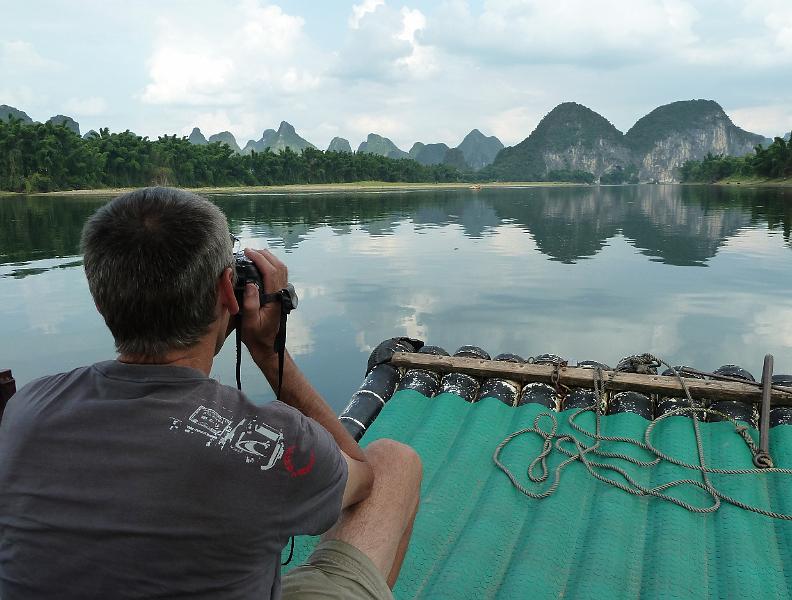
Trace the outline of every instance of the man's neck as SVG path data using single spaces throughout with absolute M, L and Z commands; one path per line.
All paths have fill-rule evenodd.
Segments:
M 123 354 L 119 355 L 117 361 L 130 364 L 153 364 L 167 366 L 176 366 L 187 367 L 199 370 L 208 376 L 211 370 L 213 359 L 213 353 L 202 351 L 203 349 L 199 347 L 193 347 L 183 350 L 172 351 L 161 357 L 152 357 L 139 355 Z

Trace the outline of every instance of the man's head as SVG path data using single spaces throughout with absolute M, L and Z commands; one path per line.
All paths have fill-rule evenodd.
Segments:
M 94 301 L 114 337 L 117 349 L 121 354 L 154 358 L 163 357 L 170 351 L 187 348 L 197 343 L 217 319 L 218 280 L 229 267 L 233 276 L 233 245 L 225 216 L 214 204 L 194 194 L 177 189 L 156 187 L 141 189 L 119 196 L 98 210 L 87 222 L 82 233 L 85 272 Z

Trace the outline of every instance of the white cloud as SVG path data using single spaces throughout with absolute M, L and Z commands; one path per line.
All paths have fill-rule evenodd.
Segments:
M 313 333 L 313 325 L 305 314 L 296 312 L 290 317 L 288 326 L 289 346 L 290 355 L 297 356 L 309 355 L 314 351 L 315 341 Z
M 290 67 L 281 75 L 278 81 L 279 85 L 284 92 L 296 94 L 313 91 L 321 85 L 321 77 L 312 73 L 292 67 Z
M 124 48 L 123 60 L 116 59 L 118 51 L 65 36 L 43 35 L 59 23 L 56 11 L 47 11 L 41 30 L 24 28 L 36 15 L 31 3 L 21 3 L 0 22 L 0 102 L 16 105 L 42 120 L 55 113 L 103 116 L 99 124 L 122 130 L 128 127 L 150 137 L 200 126 L 206 135 L 229 129 L 241 144 L 286 119 L 308 140 L 324 148 L 331 137 L 341 135 L 355 146 L 371 131 L 386 135 L 406 150 L 415 140 L 456 144 L 474 126 L 511 144 L 526 138 L 539 120 L 559 102 L 571 99 L 595 108 L 624 131 L 654 106 L 685 98 L 713 98 L 728 108 L 737 125 L 770 136 L 791 129 L 792 87 L 782 75 L 792 63 L 792 2 L 785 0 L 475 0 L 422 1 L 357 0 L 347 3 L 280 3 L 275 0 L 226 0 L 221 11 L 209 0 L 179 1 L 158 4 L 156 21 L 137 3 L 100 8 L 80 6 L 69 18 L 94 32 L 108 13 L 137 33 L 105 36 Z M 116 75 L 104 73 L 111 61 L 93 61 L 100 54 L 123 66 Z
M 300 17 L 287 14 L 277 6 L 253 0 L 244 0 L 228 11 L 216 22 L 182 22 L 181 18 L 162 18 L 158 24 L 159 34 L 148 63 L 150 80 L 142 95 L 143 101 L 152 104 L 163 104 L 225 107 L 259 102 L 264 95 L 304 93 L 319 85 L 320 77 L 311 69 L 321 61 L 304 60 L 307 51 L 312 58 L 317 58 L 303 32 L 304 20 Z
M 302 17 L 289 15 L 276 5 L 262 5 L 256 0 L 243 0 L 241 7 L 240 15 L 243 25 L 243 43 L 249 49 L 261 52 L 265 52 L 279 56 L 290 56 L 301 39 L 303 34 L 304 19 Z
M 191 119 L 190 124 L 183 127 L 179 132 L 183 135 L 189 135 L 194 127 L 198 127 L 207 138 L 212 135 L 224 131 L 230 131 L 236 128 L 227 111 L 223 109 L 218 110 L 194 114 Z
M 95 96 L 84 98 L 72 98 L 66 101 L 64 105 L 64 109 L 68 114 L 73 115 L 90 117 L 102 115 L 107 111 L 108 104 L 104 98 Z
M 751 106 L 732 109 L 727 111 L 733 122 L 738 126 L 749 131 L 770 137 L 781 136 L 792 131 L 792 106 L 785 104 L 772 104 L 760 106 Z
M 411 54 L 397 60 L 397 64 L 405 66 L 414 76 L 428 76 L 434 73 L 437 69 L 435 53 L 432 47 L 420 44 L 417 35 L 426 28 L 427 19 L 421 11 L 405 7 L 401 9 L 402 21 L 402 30 L 396 37 L 410 43 L 412 47 Z
M 743 341 L 750 347 L 775 347 L 783 350 L 786 355 L 792 348 L 792 303 L 787 302 L 785 306 L 775 306 L 757 311 L 748 311 L 753 321 L 753 326 L 745 328 L 749 332 L 742 335 Z
M 543 0 L 486 0 L 481 14 L 472 14 L 468 2 L 456 0 L 446 3 L 427 34 L 427 38 L 453 52 L 466 52 L 493 62 L 516 61 L 523 64 L 597 64 L 600 68 L 635 62 L 647 57 L 679 52 L 697 40 L 692 28 L 699 15 L 692 4 L 683 0 L 634 0 L 628 4 L 619 0 L 603 0 L 597 3 L 586 0 L 572 0 L 550 3 Z
M 532 234 L 527 232 L 521 227 L 511 224 L 502 224 L 492 229 L 492 234 L 485 238 L 484 242 L 490 249 L 490 251 L 501 256 L 514 257 L 526 257 L 535 254 L 537 250 L 535 240 Z
M 509 63 L 522 66 L 563 64 L 598 70 L 636 64 L 652 66 L 660 63 L 696 66 L 720 66 L 740 69 L 751 65 L 765 67 L 792 63 L 792 4 L 787 0 L 722 0 L 716 10 L 708 10 L 692 0 L 602 0 L 598 2 L 578 0 L 550 3 L 543 0 L 485 0 L 480 11 L 474 12 L 466 0 L 450 0 L 444 4 L 427 29 L 425 37 L 432 43 L 455 55 L 467 54 L 475 60 L 497 67 Z
M 7 104 L 23 110 L 29 113 L 31 107 L 40 104 L 43 99 L 40 93 L 35 92 L 29 85 L 11 85 L 7 87 L 0 87 L 0 103 Z M 29 115 L 35 120 L 36 117 Z
M 348 20 L 349 27 L 353 29 L 358 29 L 360 25 L 360 21 L 366 14 L 374 12 L 377 8 L 385 4 L 385 0 L 364 0 L 362 3 L 352 6 L 352 13 Z
M 360 114 L 347 119 L 346 123 L 347 129 L 354 134 L 353 139 L 358 138 L 365 138 L 370 133 L 377 133 L 386 137 L 393 136 L 399 132 L 402 124 L 397 118 L 380 113 L 381 114 Z
M 434 49 L 421 43 L 418 36 L 426 27 L 427 17 L 419 10 L 406 7 L 396 10 L 383 2 L 358 5 L 371 10 L 353 12 L 354 22 L 350 19 L 350 28 L 343 47 L 336 55 L 336 62 L 333 72 L 340 79 L 352 81 L 377 81 L 392 82 L 400 80 L 426 77 L 436 70 Z
M 147 85 L 142 97 L 144 102 L 155 104 L 187 104 L 204 105 L 233 103 L 236 99 L 234 94 L 228 91 L 228 87 L 231 82 L 230 76 L 234 69 L 234 62 L 228 58 L 214 58 L 210 52 L 193 51 L 171 46 L 165 46 L 158 49 L 150 60 L 150 74 L 152 82 Z
M 531 107 L 521 106 L 501 111 L 486 119 L 486 123 L 492 131 L 504 144 L 517 143 L 528 135 L 524 132 L 529 132 L 533 130 L 541 119 L 544 116 Z
M 35 48 L 31 43 L 20 40 L 11 40 L 0 43 L 0 64 L 5 69 L 20 71 L 47 69 L 59 66 L 57 62 L 43 57 Z
M 764 23 L 769 34 L 769 38 L 778 50 L 785 54 L 787 60 L 792 58 L 792 4 L 787 0 L 747 0 L 742 11 L 744 18 L 760 20 Z
M 335 76 L 345 80 L 356 81 L 370 81 L 393 80 L 397 74 L 397 62 L 412 54 L 413 44 L 400 36 L 403 32 L 402 18 L 399 12 L 383 4 L 377 10 L 363 14 L 356 27 L 349 30 L 343 46 L 335 56 L 336 60 L 333 70 Z

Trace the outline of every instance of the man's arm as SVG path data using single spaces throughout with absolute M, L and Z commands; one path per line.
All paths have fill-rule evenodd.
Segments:
M 281 390 L 281 401 L 292 406 L 324 427 L 332 436 L 340 448 L 348 465 L 348 479 L 342 504 L 343 509 L 368 497 L 373 482 L 374 475 L 364 452 L 340 422 L 334 412 L 304 376 L 287 351 L 284 362 L 283 384 Z M 278 382 L 278 357 L 274 352 L 272 356 L 252 356 L 272 387 L 276 389 Z
M 348 465 L 348 481 L 344 492 L 343 507 L 359 502 L 369 495 L 374 479 L 373 471 L 363 451 L 339 421 L 334 412 L 303 375 L 287 351 L 284 362 L 281 400 L 316 421 L 332 435 L 344 455 Z M 260 307 L 258 291 L 254 284 L 249 284 L 243 300 L 242 337 L 254 360 L 274 390 L 278 384 L 278 357 L 274 350 L 274 340 L 280 324 L 280 306 L 276 301 Z M 288 280 L 287 267 L 267 250 L 255 251 L 247 249 L 246 254 L 256 265 L 265 280 L 265 293 L 273 293 L 285 287 Z

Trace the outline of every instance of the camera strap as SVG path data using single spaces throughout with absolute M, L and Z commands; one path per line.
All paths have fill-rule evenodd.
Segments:
M 294 307 L 290 290 L 285 288 L 277 292 L 270 294 L 262 294 L 261 297 L 262 304 L 274 301 L 280 302 L 280 317 L 279 328 L 274 341 L 274 350 L 278 355 L 278 383 L 276 397 L 280 400 L 282 387 L 285 362 L 286 338 L 288 315 Z M 241 391 L 241 337 L 242 315 L 240 310 L 236 316 L 236 377 L 237 389 Z
M 280 322 L 278 333 L 275 338 L 274 349 L 278 355 L 278 385 L 276 397 L 280 400 L 282 387 L 285 356 L 286 338 L 287 318 L 291 309 L 289 304 L 282 296 L 284 292 L 283 290 L 279 293 L 281 309 Z

